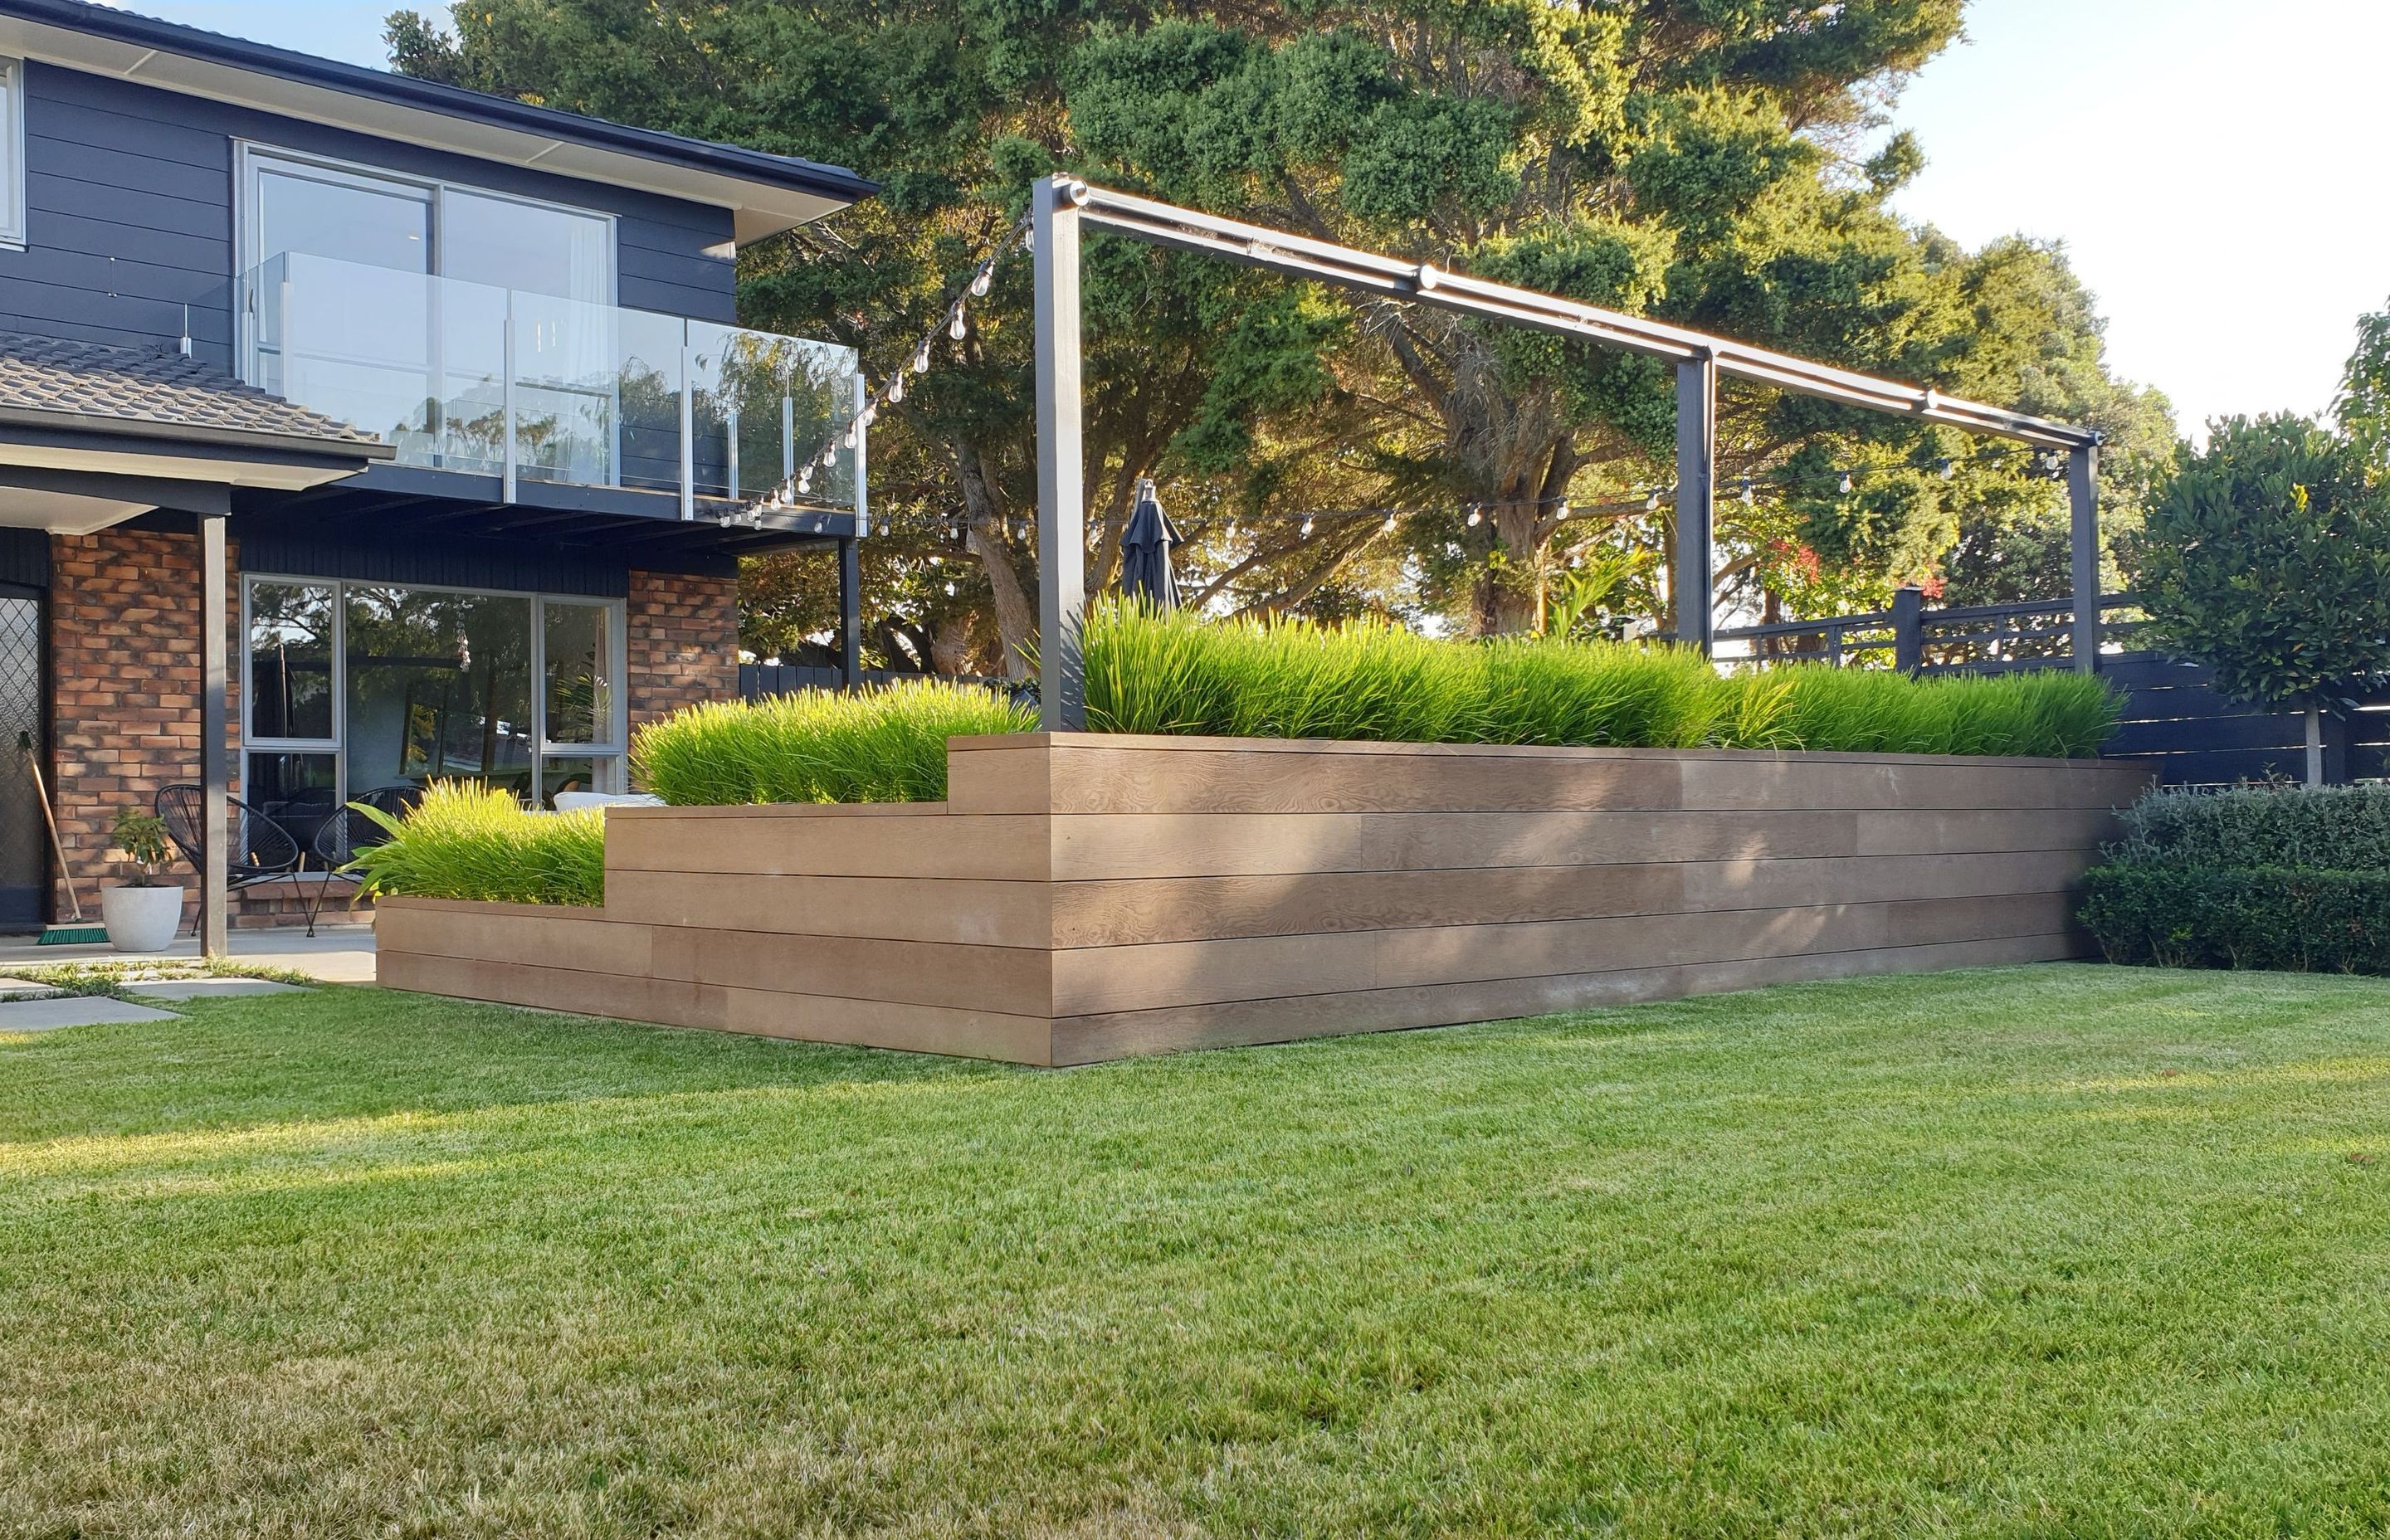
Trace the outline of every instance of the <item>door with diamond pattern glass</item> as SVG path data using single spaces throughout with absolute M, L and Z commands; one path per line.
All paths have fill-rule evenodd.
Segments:
M 46 914 L 50 865 L 40 794 L 21 743 L 30 741 L 36 754 L 46 754 L 44 704 L 43 597 L 38 589 L 0 583 L 0 932 L 39 930 Z

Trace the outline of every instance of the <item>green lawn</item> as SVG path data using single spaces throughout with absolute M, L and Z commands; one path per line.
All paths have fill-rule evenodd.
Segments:
M 1042 1073 L 650 1029 L 353 991 L 193 1006 L 188 1022 L 0 1038 L 0 1533 L 10 1535 L 714 1534 L 2375 1534 L 2390 1511 L 2390 983 L 2087 969 L 2040 968 L 1805 987 L 1556 1019 Z

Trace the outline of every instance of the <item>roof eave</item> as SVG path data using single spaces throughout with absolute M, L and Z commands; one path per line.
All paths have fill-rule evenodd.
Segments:
M 877 194 L 878 185 L 844 168 L 643 129 L 266 45 L 75 0 L 0 0 L 0 47 L 33 58 L 182 93 L 305 118 L 383 137 L 401 137 L 434 148 L 734 210 L 742 241 L 790 228 Z

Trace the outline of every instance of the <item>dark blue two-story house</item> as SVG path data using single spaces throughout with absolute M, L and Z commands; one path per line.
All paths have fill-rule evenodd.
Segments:
M 839 542 L 852 661 L 854 543 L 867 523 L 861 443 L 803 506 L 758 513 L 756 499 L 843 430 L 858 398 L 851 351 L 736 326 L 735 253 L 874 192 L 849 171 L 598 121 L 284 51 L 73 0 L 0 0 L 0 924 L 36 924 L 57 903 L 34 770 L 48 777 L 70 871 L 89 905 L 119 807 L 148 807 L 167 784 L 212 782 L 305 841 L 346 801 L 443 776 L 482 777 L 541 804 L 563 789 L 623 790 L 628 735 L 646 717 L 737 691 L 736 563 L 742 553 Z M 243 896 L 253 915 L 271 910 L 272 885 Z

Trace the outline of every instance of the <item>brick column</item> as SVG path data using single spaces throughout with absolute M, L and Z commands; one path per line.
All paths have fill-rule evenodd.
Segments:
M 630 572 L 626 610 L 629 719 L 633 729 L 687 705 L 738 698 L 739 615 L 736 580 L 636 571 Z
M 86 917 L 96 917 L 99 884 L 124 880 L 130 870 L 107 857 L 114 816 L 124 806 L 151 809 L 161 787 L 200 776 L 199 545 L 196 534 L 113 530 L 88 536 L 54 536 L 50 627 L 53 687 L 52 771 L 61 844 L 81 891 Z M 227 736 L 238 743 L 238 699 Z M 186 871 L 178 875 L 196 895 L 197 879 Z M 67 912 L 61 885 L 58 913 Z

